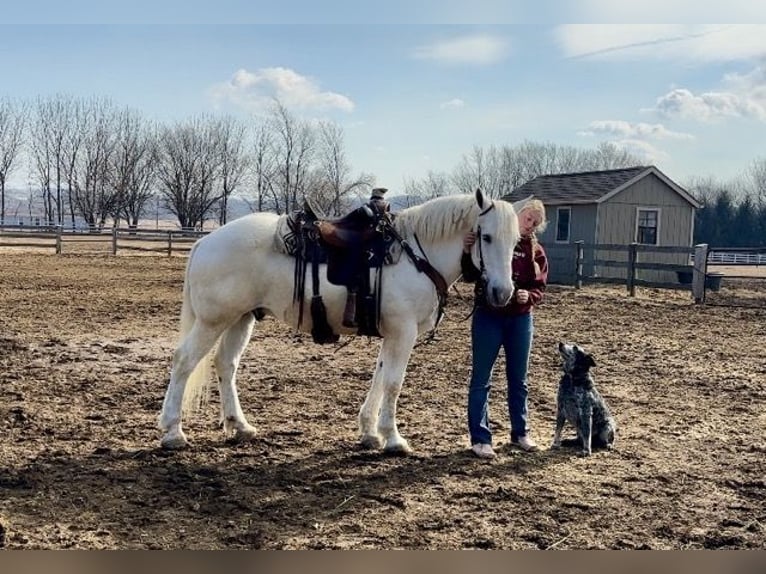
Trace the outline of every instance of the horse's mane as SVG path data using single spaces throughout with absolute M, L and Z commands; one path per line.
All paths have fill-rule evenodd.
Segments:
M 439 240 L 453 235 L 457 232 L 465 232 L 471 229 L 480 212 L 474 194 L 462 194 L 439 197 L 428 201 L 422 204 L 407 208 L 399 212 L 394 222 L 397 231 L 402 235 L 409 235 L 416 234 L 422 240 L 430 242 Z M 515 214 L 511 204 L 501 200 L 495 200 L 496 207 L 502 218 L 499 229 L 510 231 L 513 227 L 511 219 Z
M 454 195 L 435 198 L 419 205 L 407 208 L 399 212 L 395 220 L 395 225 L 399 233 L 403 235 L 417 234 L 419 238 L 425 241 L 435 241 L 454 234 L 456 230 L 469 230 L 478 214 L 478 206 L 472 195 Z

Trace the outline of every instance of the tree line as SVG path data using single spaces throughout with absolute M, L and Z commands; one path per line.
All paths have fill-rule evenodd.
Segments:
M 713 178 L 699 178 L 690 182 L 690 190 L 703 206 L 695 212 L 694 243 L 706 243 L 713 247 L 766 247 L 766 158 L 753 161 L 741 178 L 728 182 L 717 181 Z
M 29 169 L 30 189 L 27 200 L 29 212 L 40 209 L 44 222 L 74 227 L 79 218 L 90 228 L 101 229 L 109 222 L 137 226 L 140 219 L 160 207 L 174 215 L 182 228 L 201 228 L 209 219 L 223 225 L 230 216 L 229 201 L 237 193 L 246 198 L 252 210 L 282 213 L 299 207 L 310 192 L 313 205 L 328 215 L 340 214 L 355 192 L 370 189 L 375 179 L 369 174 L 353 175 L 345 152 L 343 128 L 329 121 L 310 122 L 297 117 L 276 99 L 268 113 L 249 124 L 233 117 L 204 114 L 173 123 L 152 123 L 135 110 L 117 106 L 107 98 L 80 98 L 58 95 L 27 101 L 0 100 L 0 221 L 7 220 L 6 189 L 9 176 L 23 156 Z
M 74 227 L 78 219 L 94 230 L 122 222 L 134 227 L 144 218 L 161 208 L 174 216 L 181 227 L 199 229 L 209 220 L 223 225 L 230 217 L 230 199 L 235 196 L 244 199 L 251 211 L 287 212 L 301 207 L 309 197 L 313 207 L 329 217 L 342 214 L 375 184 L 375 176 L 365 172 L 354 174 L 346 153 L 343 128 L 334 122 L 305 120 L 295 115 L 276 99 L 265 114 L 248 120 L 205 114 L 170 123 L 151 122 L 135 110 L 118 106 L 106 98 L 79 98 L 56 94 L 26 102 L 0 98 L 0 222 L 7 222 L 6 185 L 11 172 L 26 159 L 30 184 L 26 203 L 30 215 L 37 209 L 45 222 Z M 608 142 L 589 149 L 528 141 L 514 146 L 474 146 L 450 172 L 429 171 L 423 178 L 404 180 L 402 192 L 405 204 L 414 204 L 442 195 L 471 192 L 479 186 L 491 198 L 501 197 L 539 175 L 612 169 L 642 165 L 638 158 Z M 766 242 L 766 158 L 754 161 L 741 178 L 723 184 L 710 177 L 695 179 L 682 185 L 703 204 L 697 212 L 694 241 L 719 246 L 763 246 Z

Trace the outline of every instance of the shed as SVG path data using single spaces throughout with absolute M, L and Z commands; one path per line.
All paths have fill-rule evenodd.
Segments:
M 693 196 L 653 165 L 618 169 L 538 176 L 502 198 L 514 202 L 532 196 L 542 201 L 546 208 L 548 226 L 538 238 L 548 252 L 550 263 L 550 282 L 572 284 L 575 274 L 574 243 L 581 240 L 587 245 L 628 245 L 634 242 L 640 245 L 657 246 L 690 247 L 693 241 L 695 210 L 702 206 Z M 641 253 L 642 262 L 687 265 L 690 258 L 683 253 Z M 625 268 L 588 265 L 587 254 L 584 275 L 608 278 L 625 278 Z M 668 282 L 678 281 L 673 272 L 656 270 L 645 272 L 644 278 L 651 281 Z M 626 251 L 608 252 L 601 250 L 597 259 L 619 261 L 628 260 Z

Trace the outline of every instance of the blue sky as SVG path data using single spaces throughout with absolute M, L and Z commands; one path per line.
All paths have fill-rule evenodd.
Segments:
M 532 3 L 492 0 L 425 2 L 298 2 L 188 1 L 134 2 L 116 9 L 107 2 L 29 2 L 9 8 L 0 25 L 0 97 L 27 98 L 58 93 L 110 97 L 115 103 L 142 110 L 149 118 L 172 121 L 200 113 L 230 113 L 246 118 L 258 113 L 273 95 L 305 118 L 330 118 L 345 128 L 347 153 L 355 171 L 375 174 L 378 184 L 401 190 L 405 179 L 424 177 L 429 170 L 449 172 L 473 146 L 516 145 L 526 140 L 589 147 L 608 140 L 626 148 L 680 182 L 695 176 L 736 177 L 755 159 L 766 159 L 766 36 L 766 9 L 733 0 L 717 13 L 688 2 L 642 1 L 640 10 L 601 0 Z M 679 22 L 690 13 L 698 20 L 723 24 L 649 24 L 645 17 Z

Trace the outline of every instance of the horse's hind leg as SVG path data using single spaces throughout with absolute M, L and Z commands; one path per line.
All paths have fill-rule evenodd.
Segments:
M 188 446 L 188 441 L 181 427 L 181 417 L 184 394 L 191 375 L 195 375 L 201 379 L 208 373 L 200 366 L 200 371 L 194 371 L 199 364 L 211 350 L 220 334 L 221 331 L 197 321 L 174 353 L 170 381 L 165 396 L 159 420 L 159 426 L 165 433 L 161 440 L 162 448 L 176 449 Z M 204 380 L 192 381 L 192 386 L 200 386 L 204 384 Z
M 218 376 L 221 401 L 222 421 L 226 433 L 234 433 L 234 440 L 239 441 L 251 440 L 256 434 L 256 428 L 248 423 L 241 408 L 236 386 L 236 372 L 238 368 L 241 356 L 250 340 L 255 320 L 251 313 L 247 313 L 225 331 L 221 339 L 215 358 L 215 368 Z

